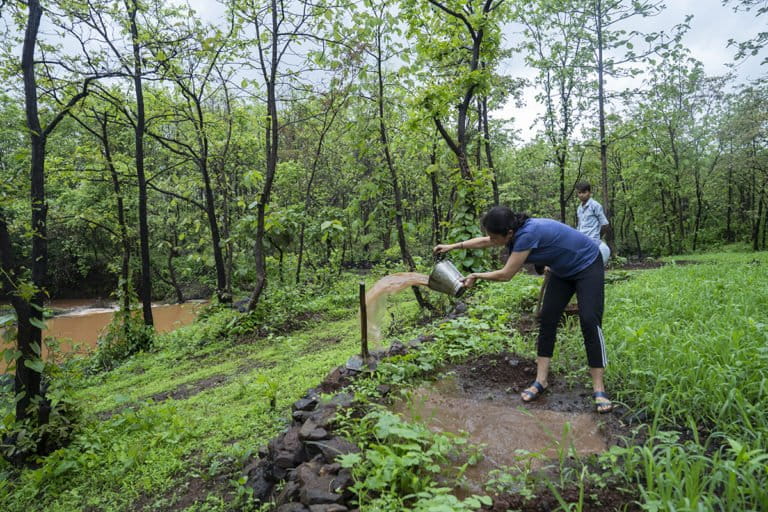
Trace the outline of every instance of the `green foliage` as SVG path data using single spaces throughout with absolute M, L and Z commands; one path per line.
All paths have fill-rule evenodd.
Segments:
M 68 381 L 61 378 L 61 374 L 55 365 L 49 363 L 44 370 L 45 396 L 34 396 L 30 404 L 28 417 L 22 421 L 16 421 L 12 404 L 5 404 L 1 401 L 3 416 L 0 425 L 0 455 L 7 460 L 22 458 L 29 460 L 36 455 L 44 456 L 68 445 L 82 427 L 82 406 L 75 397 Z M 0 393 L 5 396 L 14 396 L 11 381 L 0 388 Z M 47 417 L 47 421 L 41 422 L 40 417 Z
M 91 362 L 91 366 L 94 371 L 111 370 L 138 352 L 149 350 L 152 346 L 154 341 L 154 329 L 144 324 L 140 311 L 135 310 L 131 312 L 118 311 L 114 315 L 104 334 L 98 338 L 96 351 Z
M 450 457 L 465 443 L 465 439 L 447 434 L 434 433 L 424 426 L 406 423 L 394 414 L 386 411 L 372 411 L 356 424 L 357 437 L 363 446 L 363 452 L 339 456 L 341 466 L 352 470 L 355 481 L 352 489 L 358 497 L 359 506 L 368 510 L 453 511 L 477 510 L 483 505 L 491 505 L 490 497 L 474 496 L 462 501 L 449 494 L 450 490 L 437 482 L 436 478 L 450 463 Z

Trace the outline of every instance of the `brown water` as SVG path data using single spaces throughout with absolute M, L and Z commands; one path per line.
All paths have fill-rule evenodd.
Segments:
M 413 286 L 428 286 L 429 276 L 423 274 L 411 272 L 404 272 L 402 273 L 395 273 L 384 277 L 375 283 L 373 287 L 366 293 L 367 330 L 368 340 L 375 341 L 381 339 L 381 323 L 384 315 L 387 297 L 404 289 Z
M 95 348 L 98 337 L 111 321 L 115 311 L 115 307 L 107 303 L 91 300 L 54 300 L 46 306 L 52 309 L 63 312 L 46 321 L 46 328 L 43 332 L 43 337 L 52 337 L 59 340 L 60 350 L 64 353 L 86 353 Z M 203 302 L 188 302 L 183 304 L 159 304 L 152 307 L 155 329 L 159 332 L 167 332 L 192 322 L 196 317 Z M 0 361 L 0 373 L 4 373 L 6 369 L 5 361 Z M 48 355 L 48 348 L 43 346 L 44 357 Z
M 466 488 L 456 491 L 460 495 L 483 492 L 483 485 L 488 481 L 491 470 L 507 467 L 521 471 L 540 469 L 562 455 L 586 455 L 607 451 L 607 441 L 601 434 L 593 414 L 560 412 L 543 409 L 525 409 L 518 400 L 505 402 L 476 397 L 462 390 L 455 379 L 449 377 L 433 384 L 419 388 L 412 393 L 410 399 L 401 401 L 394 405 L 393 410 L 409 421 L 420 421 L 434 431 L 458 433 L 467 431 L 470 443 L 483 446 L 484 459 L 465 472 Z

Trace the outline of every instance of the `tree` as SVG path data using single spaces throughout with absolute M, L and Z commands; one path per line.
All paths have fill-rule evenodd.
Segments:
M 167 78 L 174 82 L 185 101 L 171 110 L 173 118 L 166 121 L 180 128 L 166 133 L 147 132 L 172 152 L 193 161 L 199 170 L 202 181 L 204 202 L 203 207 L 209 227 L 216 274 L 216 295 L 220 302 L 231 302 L 231 297 L 227 290 L 227 277 L 210 168 L 211 164 L 210 124 L 204 103 L 215 93 L 214 72 L 222 56 L 231 53 L 230 42 L 234 27 L 231 25 L 228 35 L 216 30 L 206 30 L 193 18 L 190 25 L 177 29 L 174 47 L 160 50 L 167 56 L 173 48 L 174 59 L 164 59 L 159 62 L 165 70 Z M 186 136 L 185 124 L 191 124 L 191 137 Z
M 27 132 L 29 137 L 30 153 L 29 165 L 31 214 L 30 231 L 32 235 L 29 277 L 12 255 L 12 244 L 6 218 L 0 207 L 0 256 L 6 288 L 13 290 L 11 301 L 16 313 L 18 355 L 16 359 L 15 390 L 17 397 L 15 415 L 17 422 L 32 421 L 34 427 L 47 423 L 51 408 L 46 402 L 41 386 L 42 362 L 40 358 L 42 345 L 41 330 L 44 326 L 43 311 L 48 266 L 47 212 L 45 181 L 46 145 L 48 138 L 71 109 L 89 94 L 89 85 L 96 80 L 110 74 L 94 69 L 92 61 L 87 60 L 84 68 L 72 72 L 77 61 L 63 56 L 58 60 L 47 55 L 38 58 L 38 36 L 44 9 L 39 0 L 28 0 L 26 16 L 21 18 L 25 22 L 20 66 L 22 77 Z M 60 105 L 47 120 L 41 116 L 39 103 L 38 66 L 48 70 L 48 83 L 53 85 L 46 95 L 58 98 Z M 22 451 L 13 460 L 20 464 L 29 454 Z M 56 77 L 51 73 L 54 68 L 63 73 L 63 77 Z M 59 95 L 63 90 L 66 98 Z M 71 31 L 71 26 L 62 29 Z
M 265 171 L 263 175 L 263 183 L 257 203 L 257 226 L 254 243 L 254 255 L 256 263 L 256 282 L 248 303 L 248 310 L 254 310 L 267 285 L 267 275 L 265 253 L 265 220 L 267 208 L 270 202 L 279 158 L 280 130 L 279 89 L 290 74 L 282 68 L 285 55 L 297 41 L 312 32 L 308 27 L 318 11 L 322 12 L 326 10 L 322 5 L 316 5 L 304 0 L 297 0 L 293 2 L 277 2 L 277 0 L 268 0 L 262 3 L 257 0 L 234 1 L 233 7 L 240 21 L 254 30 L 253 44 L 257 53 L 257 69 L 266 90 L 264 129 L 265 155 Z
M 468 151 L 472 124 L 471 113 L 476 96 L 487 94 L 491 91 L 491 75 L 500 55 L 501 41 L 501 28 L 509 13 L 503 0 L 455 0 L 420 2 L 412 0 L 405 0 L 404 9 L 410 25 L 409 35 L 416 38 L 416 47 L 420 57 L 434 72 L 433 76 L 424 77 L 424 85 L 417 102 L 427 117 L 432 120 L 441 136 L 454 156 L 464 185 L 461 224 L 474 224 L 478 207 L 474 191 L 476 177 L 472 171 Z M 452 134 L 448 125 L 452 118 L 455 105 L 455 130 Z
M 589 91 L 586 65 L 592 56 L 586 32 L 589 15 L 575 8 L 572 1 L 565 8 L 561 2 L 545 2 L 533 9 L 521 8 L 516 14 L 525 27 L 526 42 L 523 46 L 527 52 L 526 61 L 538 70 L 540 82 L 544 90 L 536 98 L 544 104 L 545 110 L 543 117 L 546 137 L 551 147 L 553 161 L 557 168 L 559 179 L 559 194 L 560 220 L 566 223 L 566 207 L 572 193 L 572 187 L 566 192 L 566 180 L 574 131 L 586 109 L 586 102 Z
M 752 37 L 743 41 L 729 40 L 729 46 L 737 46 L 736 60 L 742 60 L 758 54 L 768 43 L 768 31 L 761 31 Z M 732 5 L 734 11 L 743 11 L 750 12 L 754 9 L 757 17 L 765 15 L 768 11 L 768 0 L 723 0 L 722 5 Z M 768 63 L 768 57 L 765 57 L 761 63 L 762 65 Z

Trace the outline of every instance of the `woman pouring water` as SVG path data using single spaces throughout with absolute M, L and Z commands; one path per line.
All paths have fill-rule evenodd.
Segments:
M 482 218 L 482 227 L 487 235 L 453 244 L 439 244 L 434 249 L 434 253 L 443 253 L 456 249 L 481 249 L 496 246 L 506 246 L 510 254 L 503 268 L 494 271 L 468 274 L 464 280 L 465 287 L 470 287 L 479 279 L 491 281 L 509 281 L 526 262 L 549 267 L 550 276 L 543 299 L 537 345 L 537 379 L 521 393 L 522 400 L 527 403 L 537 400 L 548 389 L 548 374 L 555 343 L 557 326 L 564 310 L 575 292 L 579 307 L 579 317 L 593 385 L 593 397 L 597 412 L 606 413 L 612 411 L 613 405 L 606 394 L 603 381 L 604 369 L 607 363 L 605 346 L 601 325 L 604 306 L 604 265 L 597 245 L 580 232 L 562 223 L 549 219 L 533 218 L 502 206 L 494 206 Z

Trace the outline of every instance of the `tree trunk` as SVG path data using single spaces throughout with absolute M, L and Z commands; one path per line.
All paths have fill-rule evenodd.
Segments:
M 266 207 L 269 202 L 277 165 L 279 136 L 278 131 L 278 116 L 276 90 L 278 55 L 278 12 L 277 0 L 271 0 L 272 37 L 270 66 L 268 70 L 264 67 L 267 91 L 267 107 L 268 119 L 265 131 L 266 169 L 265 181 L 257 209 L 257 230 L 254 251 L 256 270 L 256 283 L 248 304 L 248 311 L 254 310 L 261 296 L 267 285 L 267 276 L 264 245 Z
M 43 10 L 38 0 L 29 0 L 28 5 L 28 19 L 22 51 L 22 59 L 21 64 L 23 76 L 27 127 L 30 138 L 31 224 L 32 229 L 31 268 L 31 277 L 35 292 L 28 303 L 13 294 L 12 301 L 17 317 L 17 345 L 20 355 L 16 362 L 15 383 L 15 393 L 19 396 L 15 409 L 15 416 L 17 421 L 25 420 L 31 414 L 30 407 L 37 396 L 42 396 L 41 383 L 41 372 L 28 367 L 27 364 L 39 359 L 41 354 L 41 330 L 39 326 L 43 323 L 44 283 L 47 272 L 47 207 L 45 195 L 45 155 L 46 135 L 41 126 L 38 114 L 38 103 L 36 79 L 34 67 L 34 57 L 40 23 Z M 10 256 L 11 247 L 9 242 L 7 247 L 2 250 Z M 3 226 L 5 233 L 4 238 L 8 237 L 7 227 Z
M 121 308 L 121 312 L 124 318 L 124 328 L 128 330 L 128 320 L 130 316 L 130 253 L 131 249 L 125 217 L 125 212 L 123 199 L 118 175 L 112 157 L 107 126 L 108 120 L 107 114 L 105 111 L 103 118 L 96 114 L 96 118 L 99 123 L 101 130 L 100 140 L 102 141 L 103 153 L 111 178 L 116 200 L 116 211 L 121 242 L 122 251 L 120 281 L 119 285 L 122 303 Z
M 431 187 L 432 228 L 432 245 L 436 245 L 440 243 L 441 239 L 440 226 L 439 189 L 437 179 L 436 156 L 436 144 L 433 144 L 430 157 L 431 169 L 429 176 Z
M 169 250 L 167 258 L 167 269 L 169 273 L 169 280 L 172 287 L 176 296 L 176 300 L 178 304 L 184 303 L 183 292 L 178 282 L 178 281 L 174 265 L 173 264 L 173 259 L 176 255 L 176 251 L 175 246 L 171 246 Z
M 497 177 L 495 167 L 493 162 L 492 153 L 488 114 L 487 96 L 483 96 L 482 101 L 482 115 L 483 137 L 487 162 L 491 175 L 491 181 L 494 205 L 500 205 L 500 196 Z
M 384 80 L 382 67 L 381 26 L 379 26 L 376 36 L 377 50 L 378 93 L 377 98 L 380 140 L 389 172 L 393 190 L 395 210 L 395 221 L 401 255 L 403 261 L 408 267 L 411 272 L 416 271 L 416 265 L 407 247 L 403 223 L 403 205 L 397 172 L 392 157 L 389 145 L 387 129 L 385 118 L 384 93 Z M 420 308 L 431 308 L 430 304 L 426 301 L 417 287 L 413 285 L 412 289 Z
M 613 215 L 609 192 L 607 157 L 607 147 L 605 119 L 604 63 L 603 59 L 602 6 L 602 0 L 595 0 L 595 17 L 597 41 L 597 66 L 598 88 L 598 110 L 601 174 L 602 202 L 604 206 L 607 219 L 611 224 Z M 605 240 L 613 252 L 615 252 L 614 241 L 612 230 L 608 229 L 605 235 Z
M 728 185 L 727 195 L 726 218 L 726 224 L 725 237 L 727 242 L 732 243 L 736 240 L 734 234 L 732 227 L 732 213 L 733 191 L 733 169 L 732 164 L 729 164 L 727 178 Z
M 142 305 L 144 324 L 148 326 L 153 326 L 153 318 L 151 306 L 152 291 L 148 220 L 147 203 L 147 186 L 144 165 L 144 136 L 146 125 L 142 78 L 143 73 L 139 34 L 136 19 L 138 11 L 138 5 L 137 0 L 125 0 L 125 5 L 129 15 L 131 38 L 133 54 L 133 78 L 137 111 L 134 129 L 136 170 L 137 174 L 139 201 L 139 209 L 138 213 L 139 221 L 141 272 L 141 280 L 140 293 Z

